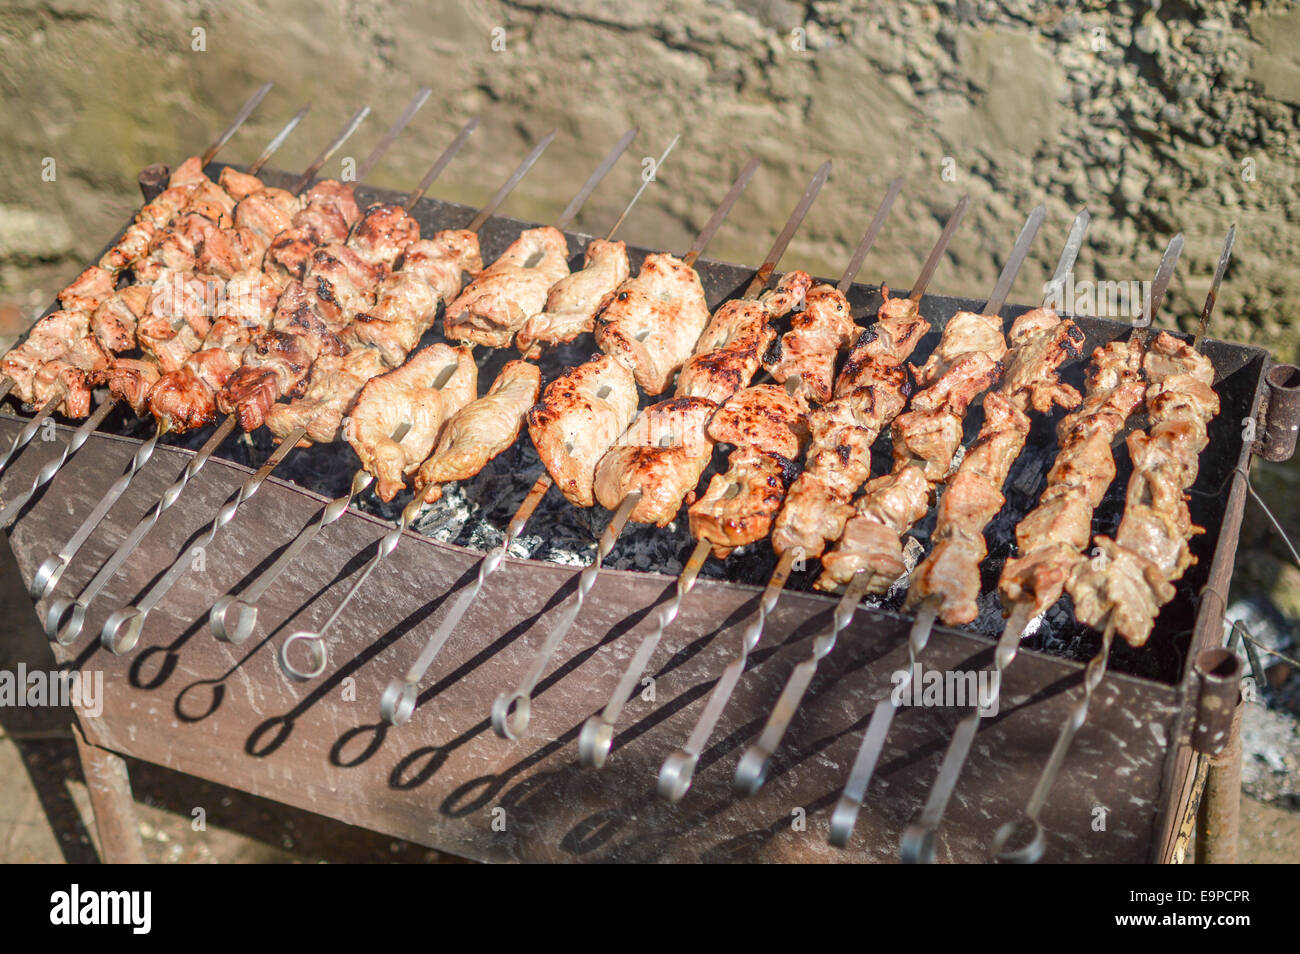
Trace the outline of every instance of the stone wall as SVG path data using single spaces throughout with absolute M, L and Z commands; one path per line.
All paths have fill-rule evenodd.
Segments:
M 376 113 L 345 152 L 361 156 L 420 83 L 434 84 L 437 94 L 372 179 L 398 187 L 412 182 L 460 122 L 481 112 L 485 125 L 434 191 L 441 196 L 482 200 L 534 137 L 557 125 L 562 136 L 511 201 L 510 211 L 545 221 L 561 209 L 584 173 L 627 126 L 641 125 L 637 154 L 657 153 L 675 132 L 684 139 L 627 226 L 627 236 L 673 248 L 690 238 L 747 154 L 765 163 L 747 202 L 710 251 L 742 262 L 756 259 L 821 159 L 835 159 L 833 179 L 786 262 L 836 274 L 890 178 L 907 175 L 907 191 L 862 276 L 906 286 L 959 194 L 973 193 L 972 214 L 934 288 L 979 296 L 990 286 L 1028 207 L 1047 202 L 1049 223 L 1013 298 L 1034 299 L 1075 209 L 1087 205 L 1095 217 L 1078 277 L 1126 281 L 1150 278 L 1166 239 L 1181 229 L 1188 241 L 1168 314 L 1186 326 L 1198 312 L 1225 228 L 1237 221 L 1241 239 L 1214 327 L 1215 335 L 1259 342 L 1286 356 L 1297 353 L 1297 108 L 1300 104 L 1300 9 L 1289 3 L 1245 4 L 1216 0 L 1048 5 L 1018 0 L 952 0 L 874 4 L 777 0 L 616 4 L 587 0 L 461 4 L 359 0 L 153 3 L 124 0 L 47 0 L 0 4 L 0 63 L 5 134 L 0 153 L 0 300 L 26 309 L 41 304 L 137 205 L 133 179 L 140 166 L 197 151 L 264 77 L 278 85 L 224 156 L 247 160 L 300 102 L 311 98 L 316 108 L 276 162 L 299 167 L 359 103 L 372 102 Z M 638 168 L 626 162 L 593 199 L 580 223 L 600 231 L 634 188 Z M 41 179 L 47 157 L 55 162 L 55 182 Z

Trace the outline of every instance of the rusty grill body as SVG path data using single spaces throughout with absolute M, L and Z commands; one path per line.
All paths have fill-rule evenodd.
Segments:
M 835 600 L 809 591 L 817 566 L 794 576 L 681 805 L 664 804 L 653 791 L 657 766 L 685 732 L 738 641 L 775 559 L 767 542 L 707 566 L 652 663 L 653 689 L 633 697 L 607 766 L 598 773 L 578 767 L 576 738 L 583 721 L 601 706 L 673 585 L 692 542 L 683 519 L 666 529 L 629 526 L 538 689 L 531 732 L 513 743 L 494 736 L 487 718 L 493 695 L 517 681 L 575 585 L 575 567 L 589 559 L 608 512 L 570 507 L 557 492 L 547 496 L 517 548 L 541 560 L 512 557 L 489 581 L 425 679 L 415 717 L 400 729 L 380 722 L 377 702 L 388 680 L 406 668 L 461 589 L 473 583 L 481 551 L 498 543 L 506 521 L 542 468 L 526 436 L 432 511 L 403 549 L 362 589 L 330 636 L 330 669 L 313 684 L 291 683 L 276 666 L 274 650 L 292 631 L 319 626 L 369 556 L 397 510 L 367 498 L 332 525 L 262 599 L 258 631 L 241 647 L 218 643 L 207 630 L 207 612 L 218 597 L 251 581 L 349 480 L 357 461 L 345 443 L 296 451 L 153 613 L 135 654 L 115 658 L 93 636 L 113 609 L 134 601 L 200 536 L 214 513 L 268 454 L 268 435 L 227 440 L 92 606 L 86 630 L 73 647 L 54 647 L 60 662 L 106 673 L 103 715 L 78 714 L 87 740 L 104 748 L 464 856 L 492 861 L 894 860 L 902 828 L 924 800 L 953 727 L 965 710 L 917 707 L 900 712 L 848 850 L 828 846 L 826 824 L 874 705 L 891 690 L 890 674 L 907 666 L 907 619 L 893 604 L 863 605 L 820 670 L 760 793 L 743 799 L 730 790 L 735 761 L 756 735 L 791 669 L 830 621 Z M 1191 542 L 1196 559 L 1142 651 L 1119 647 L 1041 819 L 1050 834 L 1046 861 L 1171 861 L 1194 781 L 1191 735 L 1198 690 L 1189 660 L 1222 642 L 1222 614 L 1245 502 L 1251 453 L 1242 422 L 1261 414 L 1269 356 L 1261 349 L 1206 340 L 1221 402 L 1190 504 L 1193 521 L 1208 531 Z M 1023 805 L 1081 682 L 1082 664 L 1101 641 L 1058 605 L 1003 679 L 1001 711 L 982 726 L 938 841 L 939 861 L 986 860 L 994 829 Z M 79 524 L 152 427 L 117 411 L 10 529 L 10 541 L 24 578 Z M 992 584 L 1013 539 L 1011 529 L 1038 498 L 1054 451 L 1057 414 L 1037 423 L 1008 481 L 1008 506 L 991 527 L 981 617 L 967 631 L 936 627 L 924 665 L 935 670 L 975 670 L 989 666 L 1000 621 Z M 68 570 L 55 595 L 76 594 L 185 464 L 203 433 L 164 443 Z M 712 307 L 743 288 L 754 268 L 702 259 L 697 266 Z M 0 496 L 9 497 L 62 449 L 67 432 L 56 442 L 35 441 L 4 473 Z M 928 294 L 920 307 L 934 326 L 912 360 L 923 361 L 951 314 L 980 302 Z M 423 233 L 465 224 L 473 209 L 426 198 L 413 210 Z M 1097 513 L 1094 531 L 1112 534 L 1121 516 L 1129 460 L 1120 447 L 1118 476 Z M 492 261 L 528 223 L 497 216 L 480 233 L 485 261 Z M 586 358 L 595 346 L 583 338 L 540 359 L 544 381 Z M 1077 318 L 1088 337 L 1084 352 L 1132 330 L 1125 323 Z M 848 296 L 859 324 L 873 315 L 881 297 L 876 286 L 854 285 Z M 395 193 L 358 186 L 358 202 L 401 201 Z M 0 415 L 0 441 L 11 441 L 24 420 Z M 486 382 L 510 355 L 493 351 L 480 368 Z M 1079 384 L 1085 361 L 1063 368 L 1063 380 Z M 575 264 L 590 236 L 569 232 Z M 264 171 L 267 184 L 287 186 L 292 176 Z M 874 451 L 878 470 L 888 459 L 885 436 Z M 634 272 L 649 250 L 628 246 Z M 1098 807 L 1106 809 L 1104 831 L 1093 830 Z M 967 423 L 968 438 L 979 428 L 978 410 Z M 917 529 L 923 542 L 934 516 Z

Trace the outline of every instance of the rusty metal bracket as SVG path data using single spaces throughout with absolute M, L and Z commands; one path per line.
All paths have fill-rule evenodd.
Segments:
M 1262 438 L 1256 444 L 1257 452 L 1267 460 L 1277 462 L 1289 460 L 1294 454 L 1300 432 L 1300 367 L 1290 364 L 1276 364 L 1265 373 L 1266 398 L 1261 409 Z
M 1232 732 L 1233 716 L 1240 699 L 1241 662 L 1234 653 L 1223 647 L 1204 650 L 1194 660 L 1194 669 L 1200 688 L 1191 740 L 1194 749 L 1201 754 L 1216 756 L 1228 745 Z

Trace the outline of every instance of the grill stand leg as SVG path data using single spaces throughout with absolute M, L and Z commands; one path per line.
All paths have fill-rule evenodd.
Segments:
M 89 790 L 102 861 L 111 864 L 142 864 L 146 862 L 126 764 L 119 755 L 87 742 L 78 723 L 74 723 L 74 735 L 85 781 Z
M 1209 769 L 1198 813 L 1195 855 L 1197 864 L 1237 864 L 1238 853 L 1242 760 L 1241 724 L 1244 704 L 1239 702 L 1234 710 L 1228 742 L 1219 754 L 1209 757 Z

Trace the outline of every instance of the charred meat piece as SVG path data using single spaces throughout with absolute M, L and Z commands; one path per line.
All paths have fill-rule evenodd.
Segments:
M 566 499 L 577 506 L 590 507 L 595 503 L 594 491 L 595 469 L 601 458 L 627 429 L 637 409 L 638 397 L 634 377 L 626 367 L 610 355 L 599 355 L 564 374 L 547 385 L 540 401 L 528 414 L 529 434 L 542 461 Z
M 417 493 L 422 495 L 426 503 L 435 503 L 441 496 L 443 484 L 473 477 L 492 459 L 511 446 L 517 437 L 530 407 L 536 402 L 540 387 L 540 373 L 534 364 L 516 360 L 505 365 L 485 396 L 463 407 L 447 422 L 434 452 L 420 467 L 415 480 Z
M 149 410 L 148 399 L 150 391 L 160 378 L 159 370 L 155 364 L 145 360 L 122 358 L 115 358 L 109 366 L 94 376 L 94 384 L 99 385 L 107 385 L 113 397 L 126 402 L 137 416 L 142 416 Z
M 1016 603 L 1028 603 L 1034 616 L 1046 610 L 1059 599 L 1074 565 L 1087 553 L 1094 509 L 1100 504 L 1117 471 L 1111 443 L 1142 400 L 1146 388 L 1142 368 L 1143 349 L 1137 339 L 1126 342 L 1115 341 L 1094 350 L 1086 378 L 1086 393 L 1080 408 L 1063 418 L 1057 429 L 1059 449 L 1037 506 L 1019 522 L 1015 530 L 1019 554 L 1005 563 L 998 583 L 1002 602 L 1009 611 Z
M 266 423 L 270 431 L 281 441 L 298 426 L 306 429 L 306 438 L 299 441 L 299 446 L 308 446 L 312 443 L 330 443 L 338 438 L 343 418 L 351 409 L 361 390 L 368 381 L 384 373 L 387 368 L 376 349 L 360 348 L 341 356 L 325 355 L 312 365 L 304 395 L 288 403 L 275 404 L 267 414 Z
M 583 268 L 559 280 L 548 292 L 544 311 L 528 318 L 516 335 L 516 344 L 521 352 L 527 353 L 536 345 L 544 347 L 571 341 L 580 335 L 594 330 L 594 317 L 608 298 L 631 274 L 625 242 L 592 239 L 585 250 Z
M 761 365 L 762 356 L 776 338 L 772 321 L 800 303 L 813 280 L 806 272 L 794 271 L 785 274 L 777 285 L 757 298 L 727 301 L 715 312 L 695 346 L 693 355 L 684 366 L 678 379 L 676 393 L 678 397 L 697 396 L 720 403 L 749 384 Z
M 713 476 L 704 495 L 688 508 L 692 535 L 714 544 L 714 555 L 724 559 L 733 549 L 766 537 L 782 504 L 806 431 L 798 403 L 780 386 L 758 384 L 732 395 L 714 414 L 707 427 L 707 435 L 716 442 L 736 445 L 729 457 L 727 472 Z
M 357 315 L 341 336 L 349 347 L 368 346 L 377 348 L 390 366 L 399 366 L 434 322 L 438 306 L 453 297 L 459 289 L 464 271 L 473 273 L 482 267 L 476 234 L 461 230 L 448 230 L 437 234 L 431 239 L 412 243 L 404 252 L 400 270 L 389 276 L 380 286 L 375 306 Z
M 450 341 L 464 340 L 491 347 L 507 347 L 527 319 L 544 310 L 550 288 L 569 273 L 567 240 L 556 228 L 544 227 L 524 231 L 495 262 L 479 273 L 447 308 L 444 323 L 444 333 Z
M 675 398 L 644 409 L 616 445 L 603 456 L 596 468 L 594 488 L 596 499 L 605 508 L 615 510 L 634 489 L 643 493 L 630 516 L 631 521 L 665 526 L 675 519 L 684 499 L 693 501 L 694 490 L 712 456 L 713 444 L 707 435 L 707 423 L 719 406 L 705 398 Z
M 696 343 L 709 320 L 709 310 L 698 274 L 682 261 L 669 254 L 652 254 L 647 256 L 638 275 L 623 282 L 609 298 L 594 322 L 595 337 L 601 350 L 617 358 L 633 371 L 638 385 L 649 395 L 662 394 L 669 386 L 673 376 L 689 358 Z
M 366 382 L 344 426 L 344 435 L 360 458 L 364 469 L 377 479 L 376 494 L 386 502 L 394 498 L 432 450 L 447 421 L 477 396 L 477 368 L 468 347 L 453 348 L 440 342 L 418 351 L 403 365 Z M 407 432 L 396 441 L 394 433 L 408 424 Z
M 91 321 L 91 327 L 101 346 L 107 351 L 118 354 L 134 349 L 136 345 L 136 327 L 151 298 L 151 291 L 148 286 L 135 285 L 124 288 L 103 301 L 95 311 Z
M 805 393 L 818 404 L 824 404 L 831 399 L 836 359 L 839 351 L 853 343 L 857 330 L 847 298 L 832 285 L 818 284 L 806 292 L 804 308 L 791 318 L 790 329 L 764 357 L 764 367 L 779 384 L 796 378 L 801 386 L 795 393 Z

